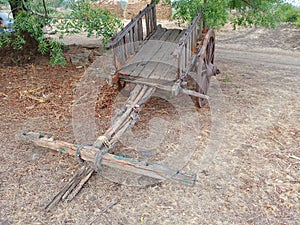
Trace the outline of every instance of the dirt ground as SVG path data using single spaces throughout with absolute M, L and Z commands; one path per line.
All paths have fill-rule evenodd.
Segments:
M 195 186 L 187 186 L 180 183 L 168 181 L 144 187 L 120 184 L 98 174 L 92 177 L 73 201 L 60 203 L 50 211 L 44 211 L 44 207 L 64 185 L 80 165 L 73 157 L 65 155 L 18 141 L 16 134 L 21 131 L 34 131 L 52 135 L 55 138 L 76 143 L 72 121 L 73 105 L 79 83 L 85 71 L 85 67 L 78 67 L 71 65 L 64 67 L 51 67 L 44 63 L 19 66 L 0 66 L 0 158 L 0 224 L 173 224 L 300 224 L 300 218 L 300 31 L 291 25 L 285 24 L 273 30 L 258 28 L 243 29 L 234 31 L 227 27 L 216 32 L 217 40 L 215 63 L 222 72 L 217 77 L 212 79 L 209 95 L 213 96 L 208 106 L 197 110 L 199 122 L 199 141 L 189 161 L 183 170 L 197 173 L 197 181 Z M 117 91 L 106 85 L 98 95 L 94 114 L 99 133 L 102 133 L 109 124 Z M 153 98 L 142 111 L 141 121 L 137 123 L 137 132 L 149 129 L 144 125 L 154 115 L 171 120 L 179 116 L 172 113 L 172 106 L 162 99 Z M 172 149 L 172 143 L 176 143 L 176 134 L 158 146 L 162 149 Z M 176 125 L 170 125 L 171 131 L 177 129 Z M 168 155 L 169 151 L 160 154 Z

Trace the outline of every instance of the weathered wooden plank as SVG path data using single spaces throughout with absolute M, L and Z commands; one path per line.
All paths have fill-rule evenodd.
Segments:
M 118 69 L 122 68 L 122 67 L 125 63 L 125 56 L 123 46 L 124 48 L 122 41 L 121 43 L 122 39 L 118 44 L 116 48 L 113 49 L 114 53 L 115 63 L 116 67 L 114 68 Z
M 149 21 L 150 33 L 151 33 L 155 32 L 154 27 L 153 18 L 152 9 L 151 9 L 148 15 L 149 15 Z
M 173 82 L 176 78 L 176 60 L 173 56 L 172 53 L 174 49 L 174 45 L 176 45 L 172 42 L 176 42 L 180 37 L 180 33 L 181 35 L 182 31 L 177 29 L 173 29 L 166 31 L 170 34 L 164 36 L 159 40 L 160 45 L 160 49 L 156 52 L 156 54 L 151 57 L 152 62 L 146 63 L 145 68 L 152 66 L 154 69 L 151 74 L 151 78 L 161 79 L 165 79 L 165 75 L 166 73 L 171 74 L 173 75 L 166 80 L 173 80 Z M 141 70 L 141 74 L 143 73 Z
M 157 54 L 164 54 L 165 47 L 164 49 L 163 47 L 164 45 L 173 34 L 174 30 L 166 30 L 166 32 L 163 31 L 162 35 L 154 37 L 156 39 L 150 39 L 143 47 L 136 56 L 136 60 L 137 58 L 140 62 L 142 58 L 143 60 L 142 64 L 150 61 L 154 58 L 157 57 Z M 160 57 L 159 57 L 160 59 L 162 58 Z
M 152 76 L 158 64 L 157 61 L 158 57 L 156 54 L 159 52 L 163 54 L 164 50 L 162 50 L 166 40 L 172 35 L 172 30 L 167 30 L 161 37 L 159 41 L 156 41 L 152 42 L 151 40 L 145 44 L 145 45 L 141 50 L 141 52 L 139 52 L 142 56 L 139 58 L 139 56 L 137 53 L 137 59 L 141 61 L 139 63 L 138 65 L 135 69 L 130 75 L 134 76 L 147 77 Z M 142 57 L 144 57 L 142 62 L 140 59 Z M 162 57 L 159 57 L 160 60 L 162 60 Z
M 125 61 L 126 63 L 126 59 L 130 56 L 128 49 L 129 46 L 128 45 L 129 40 L 128 39 L 128 34 L 127 34 L 123 37 L 122 42 L 123 40 L 121 48 L 123 49 Z
M 188 28 L 185 33 L 180 40 L 177 47 L 174 51 L 173 55 L 177 57 L 178 59 L 178 77 L 182 77 L 185 72 L 186 67 L 188 67 L 188 63 L 191 56 L 188 54 L 187 49 L 183 49 L 187 47 L 189 52 L 191 51 L 193 46 L 196 45 L 197 40 L 193 39 L 193 32 L 195 29 L 196 31 L 198 26 L 201 21 L 202 13 L 202 9 L 200 9 L 196 16 L 194 18 L 191 24 Z M 192 38 L 193 40 L 192 44 L 191 42 Z
M 136 24 L 137 23 L 141 21 L 143 16 L 148 15 L 151 9 L 151 8 L 155 8 L 155 4 L 153 3 L 149 4 L 148 4 L 146 8 L 141 11 L 140 12 L 131 22 L 124 27 L 108 45 L 106 45 L 106 48 L 111 48 L 117 45 L 117 44 L 123 37 L 125 35 L 133 28 Z
M 117 70 L 121 68 L 122 67 L 121 63 L 120 65 L 116 56 L 116 50 L 114 49 L 112 49 L 113 57 L 113 65 Z
M 161 47 L 162 43 L 159 43 L 155 45 L 149 41 L 147 43 L 143 45 L 141 49 L 137 53 L 130 61 L 120 72 L 121 74 L 125 74 L 135 76 L 139 76 L 147 63 L 147 62 L 151 61 L 152 58 L 155 54 Z M 155 37 L 156 38 L 162 37 L 170 35 L 170 31 L 162 29 Z
M 125 41 L 123 37 L 122 41 L 121 39 L 118 45 L 118 49 L 120 56 L 120 63 L 121 61 L 123 66 L 126 62 L 126 56 Z
M 167 80 L 175 80 L 177 76 L 176 75 L 176 60 L 172 54 L 174 47 L 174 43 L 180 39 L 180 35 L 182 34 L 182 30 L 176 29 L 170 29 L 165 32 L 160 36 L 155 34 L 140 50 L 130 62 L 132 66 L 128 65 L 127 68 L 123 68 L 120 72 L 121 74 L 125 74 L 133 76 L 147 77 L 147 76 L 151 75 L 151 77 L 158 79 L 158 78 L 165 79 L 165 74 L 169 74 Z M 158 40 L 158 41 L 152 43 L 152 40 Z M 133 65 L 136 64 L 136 66 Z
M 172 64 L 170 62 L 170 68 L 166 70 L 164 77 L 165 80 L 171 80 L 178 79 L 178 63 L 176 57 L 175 58 L 172 52 L 169 57 L 173 60 L 177 61 L 176 62 L 175 64 L 175 62 Z M 181 31 L 174 42 L 174 43 L 178 43 L 178 42 L 182 36 L 185 32 L 185 30 L 181 30 Z M 174 63 L 175 66 L 173 66 Z
M 138 35 L 139 37 L 138 30 L 138 24 L 136 24 L 133 29 L 133 42 L 135 54 L 138 50 L 140 45 L 141 44 Z
M 149 15 L 149 21 L 150 33 L 151 33 L 155 32 L 154 27 L 153 18 L 152 11 L 151 9 L 148 15 Z
M 174 43 L 178 37 L 179 35 L 180 37 L 181 30 L 175 29 L 177 30 L 172 30 L 172 35 L 169 36 L 163 44 L 161 49 L 160 50 L 153 58 L 157 64 L 156 68 L 155 69 L 151 74 L 151 78 L 169 80 L 174 80 L 176 79 L 176 75 L 177 61 L 172 54 L 173 51 L 176 44 Z M 169 74 L 167 78 L 165 74 Z M 171 78 L 169 75 L 172 74 Z
M 137 91 L 137 96 L 131 100 L 129 96 L 126 106 L 127 104 L 125 112 L 122 113 L 118 118 L 112 125 L 105 133 L 104 135 L 110 140 L 118 131 L 127 119 L 129 119 L 131 113 L 132 113 L 134 106 L 139 104 L 140 99 L 142 99 L 147 91 L 148 87 L 147 86 L 143 86 L 141 90 L 138 93 Z M 137 88 L 141 88 L 139 87 L 134 87 Z
M 156 7 L 153 7 L 152 10 L 153 20 L 154 24 L 154 28 L 156 31 L 157 27 L 157 22 L 156 11 Z
M 148 37 L 151 32 L 150 27 L 149 18 L 149 14 L 147 14 L 149 13 L 145 14 L 146 29 L 146 36 Z
M 151 177 L 162 180 L 168 180 L 166 179 L 174 180 L 182 182 L 186 184 L 194 185 L 196 178 L 195 174 L 191 175 L 182 173 L 179 170 L 167 167 L 163 165 L 155 164 L 151 164 L 145 161 L 143 161 L 106 153 L 102 158 L 101 165 L 103 165 L 134 173 Z M 71 155 L 76 156 L 76 151 L 78 146 L 70 143 L 53 139 L 42 135 L 38 133 L 29 132 L 27 133 L 23 132 L 19 137 L 22 141 L 29 141 L 39 146 Z M 94 162 L 98 152 L 99 152 L 99 149 L 92 146 L 83 146 L 80 152 L 80 155 L 82 159 L 87 161 Z
M 121 43 L 125 46 L 122 46 L 123 50 L 114 50 L 113 52 L 116 53 L 119 51 L 121 51 L 124 53 L 124 57 L 120 55 L 114 56 L 116 60 L 115 59 L 116 71 L 120 70 L 121 67 L 125 65 L 121 62 L 127 62 L 129 58 L 137 52 L 139 46 L 134 41 L 139 41 L 141 42 L 150 37 L 155 30 L 153 26 L 154 21 L 149 22 L 152 18 L 152 12 L 154 7 L 155 9 L 155 4 L 152 2 L 149 6 L 149 3 L 146 8 L 141 11 L 138 15 L 117 34 L 113 41 L 110 42 L 105 48 L 121 48 L 120 43 Z M 146 34 L 144 37 L 143 30 L 143 21 L 142 21 L 145 16 L 146 20 Z M 136 29 L 137 33 L 138 40 L 135 40 L 134 34 Z M 155 23 L 156 25 L 156 20 Z
M 157 88 L 163 90 L 171 92 L 172 90 L 172 85 L 173 85 L 175 80 L 173 81 L 168 81 L 160 79 L 145 78 L 141 77 L 125 76 L 120 76 L 120 80 L 131 83 L 147 85 L 148 86 Z
M 144 40 L 143 35 L 144 37 L 143 30 L 143 24 L 142 19 L 138 21 L 138 28 L 139 34 L 138 32 L 139 39 L 138 37 L 139 41 L 143 41 Z
M 191 24 L 187 30 L 186 29 L 186 34 L 182 36 L 182 37 L 179 42 L 179 45 L 178 46 L 180 47 L 182 43 L 186 43 L 188 39 L 190 36 L 191 31 L 193 30 L 195 26 L 198 26 L 198 23 L 202 16 L 202 9 L 200 9 L 200 10 L 194 18 Z
M 127 44 L 127 58 L 133 54 L 134 53 L 133 46 L 132 31 L 131 29 L 126 36 L 128 41 L 126 44 Z

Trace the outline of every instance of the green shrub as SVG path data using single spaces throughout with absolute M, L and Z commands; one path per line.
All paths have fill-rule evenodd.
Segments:
M 59 33 L 61 38 L 65 35 L 86 32 L 88 36 L 94 35 L 101 38 L 104 44 L 109 41 L 112 36 L 121 28 L 122 24 L 120 20 L 117 17 L 106 10 L 99 8 L 91 8 L 90 1 L 82 0 L 69 0 L 70 13 L 60 13 L 55 11 L 48 1 L 46 6 L 47 10 L 46 12 L 41 0 L 29 1 L 15 0 L 25 5 L 25 9 L 19 9 L 17 15 L 14 19 L 14 26 L 15 32 L 10 34 L 4 34 L 0 35 L 0 47 L 11 47 L 15 49 L 21 49 L 29 39 L 34 39 L 37 43 L 38 51 L 43 54 L 50 54 L 50 63 L 54 65 L 58 64 L 65 65 L 65 61 L 62 50 L 62 43 L 57 42 L 47 37 L 44 33 L 43 29 L 47 26 L 52 26 L 57 28 L 54 32 Z M 0 3 L 8 2 L 8 0 L 0 0 Z
M 281 0 L 263 0 L 257 1 L 229 0 L 206 0 L 206 3 L 204 5 L 204 0 L 174 0 L 172 4 L 175 12 L 173 17 L 181 22 L 185 21 L 190 23 L 194 17 L 201 6 L 204 6 L 203 17 L 206 23 L 209 27 L 216 28 L 223 26 L 227 22 L 231 22 L 234 26 L 243 26 L 245 27 L 253 25 L 255 26 L 274 27 L 279 20 L 278 13 L 278 7 L 281 6 Z
M 300 8 L 298 8 L 290 4 L 286 3 L 280 7 L 280 11 L 279 12 L 282 22 L 290 22 L 298 24 L 299 27 L 300 23 L 299 25 L 300 18 Z

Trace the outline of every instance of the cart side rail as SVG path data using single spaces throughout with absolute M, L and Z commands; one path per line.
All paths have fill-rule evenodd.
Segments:
M 157 29 L 156 7 L 154 2 L 152 0 L 152 3 L 147 5 L 143 10 L 124 27 L 106 47 L 108 49 L 113 49 L 114 65 L 117 71 L 123 67 L 129 58 L 134 55 L 138 50 L 143 41 L 148 39 Z M 145 30 L 142 28 L 145 27 Z
M 201 8 L 186 31 L 181 38 L 173 54 L 177 59 L 178 61 L 178 78 L 182 79 L 185 75 L 191 68 L 194 64 L 195 58 L 194 56 L 198 49 L 197 50 L 197 45 L 201 39 L 202 37 L 202 30 L 204 26 L 204 23 L 202 17 L 202 8 Z

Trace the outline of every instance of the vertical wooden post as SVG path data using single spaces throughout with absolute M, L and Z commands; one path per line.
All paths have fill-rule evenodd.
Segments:
M 149 23 L 149 14 L 147 13 L 145 14 L 146 26 L 146 36 L 147 38 L 150 32 Z
M 118 43 L 118 47 L 117 45 L 119 56 L 119 61 L 121 65 L 121 66 L 125 64 L 125 61 L 126 57 L 125 59 L 124 46 L 123 39 L 121 39 Z
M 134 39 L 133 34 L 134 36 L 133 31 L 134 28 L 132 28 L 129 32 L 128 36 L 129 34 L 129 39 L 128 48 L 130 48 L 129 51 L 129 55 L 135 54 L 134 53 Z
M 192 43 L 192 35 L 191 35 L 188 40 L 187 45 L 187 50 L 186 48 L 187 54 L 187 60 L 186 65 L 188 65 L 191 55 Z
M 133 42 L 135 54 L 138 50 L 139 40 L 138 28 L 138 24 L 137 22 L 133 28 L 133 38 L 134 44 Z
M 116 37 L 111 43 L 106 46 L 108 48 L 113 48 L 114 58 L 114 64 L 117 70 L 121 68 L 126 62 L 129 57 L 136 52 L 139 48 L 140 43 L 142 42 L 152 34 L 156 31 L 157 27 L 156 14 L 156 10 L 154 0 L 152 0 L 150 6 L 149 3 L 144 10 L 140 11 L 138 15 L 128 24 L 120 31 Z M 144 24 L 146 28 L 145 32 L 143 28 Z
M 127 34 L 122 38 L 122 42 L 120 43 L 122 43 L 122 47 L 123 51 L 124 61 L 126 61 L 128 54 L 127 50 L 128 51 L 127 41 L 128 43 L 128 34 Z
M 156 7 L 155 3 L 153 3 L 154 5 L 152 12 L 153 14 L 153 19 L 154 25 L 153 23 L 154 30 L 157 30 L 157 22 L 156 11 Z
M 117 60 L 116 53 L 116 48 L 115 46 L 112 50 L 113 56 L 113 64 L 116 70 L 119 70 L 121 68 L 118 68 Z
M 186 55 L 185 52 L 186 54 L 185 50 L 186 48 L 186 44 L 183 44 L 182 57 L 181 61 L 182 60 L 181 66 L 182 64 L 181 70 L 181 72 L 182 74 L 185 69 L 186 56 L 185 58 Z
M 149 13 L 148 11 L 149 21 L 149 35 L 153 33 L 153 25 L 154 27 L 153 18 L 152 9 L 151 7 Z
M 142 18 L 138 20 L 138 32 L 139 36 L 138 34 L 139 38 L 138 39 L 140 40 L 138 41 L 143 41 L 143 27 Z
M 181 51 L 179 51 L 177 57 L 178 57 L 177 62 L 177 78 L 178 80 L 181 76 Z

